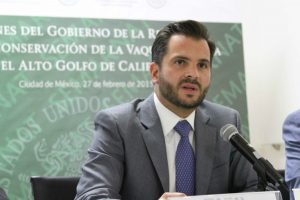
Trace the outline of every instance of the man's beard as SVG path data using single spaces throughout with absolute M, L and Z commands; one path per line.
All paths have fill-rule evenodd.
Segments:
M 162 96 L 170 102 L 175 105 L 182 108 L 190 109 L 195 108 L 200 105 L 204 98 L 205 98 L 206 94 L 208 91 L 208 87 L 203 89 L 201 85 L 196 81 L 189 78 L 182 80 L 177 84 L 176 88 L 171 85 L 163 76 L 159 75 L 159 89 Z M 201 93 L 197 99 L 191 102 L 187 102 L 183 100 L 180 99 L 178 93 L 179 88 L 182 83 L 192 83 L 196 85 Z

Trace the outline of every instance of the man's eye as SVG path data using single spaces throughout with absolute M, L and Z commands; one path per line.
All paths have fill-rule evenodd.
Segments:
M 199 63 L 198 66 L 199 68 L 204 69 L 205 69 L 209 67 L 208 63 Z
M 183 60 L 177 60 L 176 59 L 175 64 L 180 65 L 186 64 L 185 63 L 185 61 Z

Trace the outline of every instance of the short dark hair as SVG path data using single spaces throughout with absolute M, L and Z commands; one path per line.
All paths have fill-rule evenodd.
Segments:
M 158 32 L 152 46 L 152 62 L 153 62 L 157 63 L 160 67 L 163 57 L 166 55 L 167 51 L 168 43 L 172 35 L 183 35 L 197 39 L 203 39 L 207 41 L 210 51 L 210 59 L 212 63 L 213 56 L 216 48 L 215 43 L 211 40 L 207 30 L 206 26 L 199 22 L 192 20 L 187 20 L 185 21 L 180 21 L 171 23 L 167 25 Z

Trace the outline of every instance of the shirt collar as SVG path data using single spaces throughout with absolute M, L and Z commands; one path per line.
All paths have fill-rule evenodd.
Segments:
M 180 117 L 174 113 L 162 104 L 159 100 L 156 94 L 154 92 L 154 102 L 161 122 L 163 133 L 165 136 L 169 133 L 170 133 L 173 128 L 174 128 L 178 121 L 185 120 L 187 120 L 191 126 L 193 131 L 194 129 L 195 111 L 195 110 L 187 117 L 184 119 Z

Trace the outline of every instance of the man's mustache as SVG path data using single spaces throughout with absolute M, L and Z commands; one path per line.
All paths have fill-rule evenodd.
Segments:
M 186 78 L 182 80 L 179 82 L 179 86 L 180 85 L 184 83 L 189 83 L 194 84 L 199 88 L 197 89 L 201 89 L 201 85 L 197 82 L 197 80 L 189 78 Z

